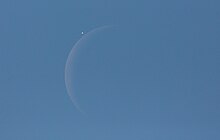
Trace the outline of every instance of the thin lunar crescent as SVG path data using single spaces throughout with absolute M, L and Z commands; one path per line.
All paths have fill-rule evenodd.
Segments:
M 67 92 L 70 97 L 70 98 L 77 110 L 78 110 L 82 113 L 85 113 L 83 109 L 82 109 L 77 101 L 76 96 L 75 98 L 75 93 L 72 92 L 74 92 L 73 88 L 74 88 L 72 85 L 72 78 L 71 73 L 72 73 L 71 69 L 74 62 L 74 57 L 77 52 L 77 48 L 78 48 L 82 45 L 79 45 L 88 39 L 88 38 L 97 32 L 104 30 L 107 28 L 112 27 L 110 26 L 101 26 L 103 27 L 95 28 L 95 29 L 91 31 L 86 34 L 84 34 L 80 40 L 75 43 L 77 44 L 75 44 L 70 52 L 66 61 L 65 70 L 65 83 Z

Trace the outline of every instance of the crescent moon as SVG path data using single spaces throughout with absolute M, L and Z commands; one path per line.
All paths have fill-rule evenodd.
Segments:
M 73 90 L 72 83 L 72 79 L 71 72 L 72 74 L 71 67 L 74 62 L 74 58 L 73 58 L 77 52 L 77 49 L 81 46 L 80 44 L 87 40 L 90 36 L 92 36 L 96 33 L 103 30 L 113 26 L 107 25 L 105 26 L 99 27 L 94 29 L 87 33 L 83 35 L 81 39 L 78 40 L 71 50 L 67 58 L 65 66 L 65 84 L 67 92 L 67 93 L 69 96 L 72 102 L 78 111 L 79 111 L 84 114 L 85 114 L 85 112 L 80 106 L 78 103 Z

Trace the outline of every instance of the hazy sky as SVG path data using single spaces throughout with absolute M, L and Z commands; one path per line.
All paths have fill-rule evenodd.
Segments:
M 220 90 L 219 86 L 220 80 L 220 46 L 220 15 L 219 0 L 192 0 L 178 1 L 170 0 L 166 1 L 158 0 L 143 1 L 93 0 L 65 0 L 61 1 L 55 0 L 40 0 L 36 1 L 30 0 L 0 0 L 0 139 L 7 140 L 62 140 L 119 140 L 123 139 L 134 140 L 187 140 L 191 139 L 210 140 L 220 140 Z M 114 29 L 100 32 L 88 38 L 76 57 L 74 67 L 76 77 L 73 81 L 78 102 L 88 113 L 84 116 L 74 106 L 67 93 L 64 80 L 64 70 L 67 57 L 75 43 L 91 30 L 104 25 L 121 25 Z

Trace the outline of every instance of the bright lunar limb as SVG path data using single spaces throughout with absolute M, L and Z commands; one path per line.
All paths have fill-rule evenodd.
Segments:
M 77 40 L 76 44 L 73 47 L 68 56 L 67 61 L 66 59 L 65 72 L 65 83 L 68 95 L 69 95 L 71 100 L 76 108 L 78 110 L 82 113 L 85 114 L 84 110 L 80 108 L 80 105 L 79 105 L 75 96 L 75 90 L 72 84 L 73 84 L 73 78 L 74 80 L 73 73 L 73 66 L 75 61 L 75 57 L 78 53 L 78 48 L 81 48 L 82 44 L 86 42 L 88 38 L 92 37 L 92 36 L 98 32 L 102 31 L 112 26 L 103 26 L 101 27 L 95 28 L 95 29 L 91 31 L 86 34 L 85 35 L 84 34 L 84 32 L 81 32 L 82 35 L 84 35 L 78 42 Z

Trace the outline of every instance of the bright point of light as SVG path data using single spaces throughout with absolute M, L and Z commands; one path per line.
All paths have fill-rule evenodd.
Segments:
M 84 33 L 85 32 L 81 32 L 82 36 Z

